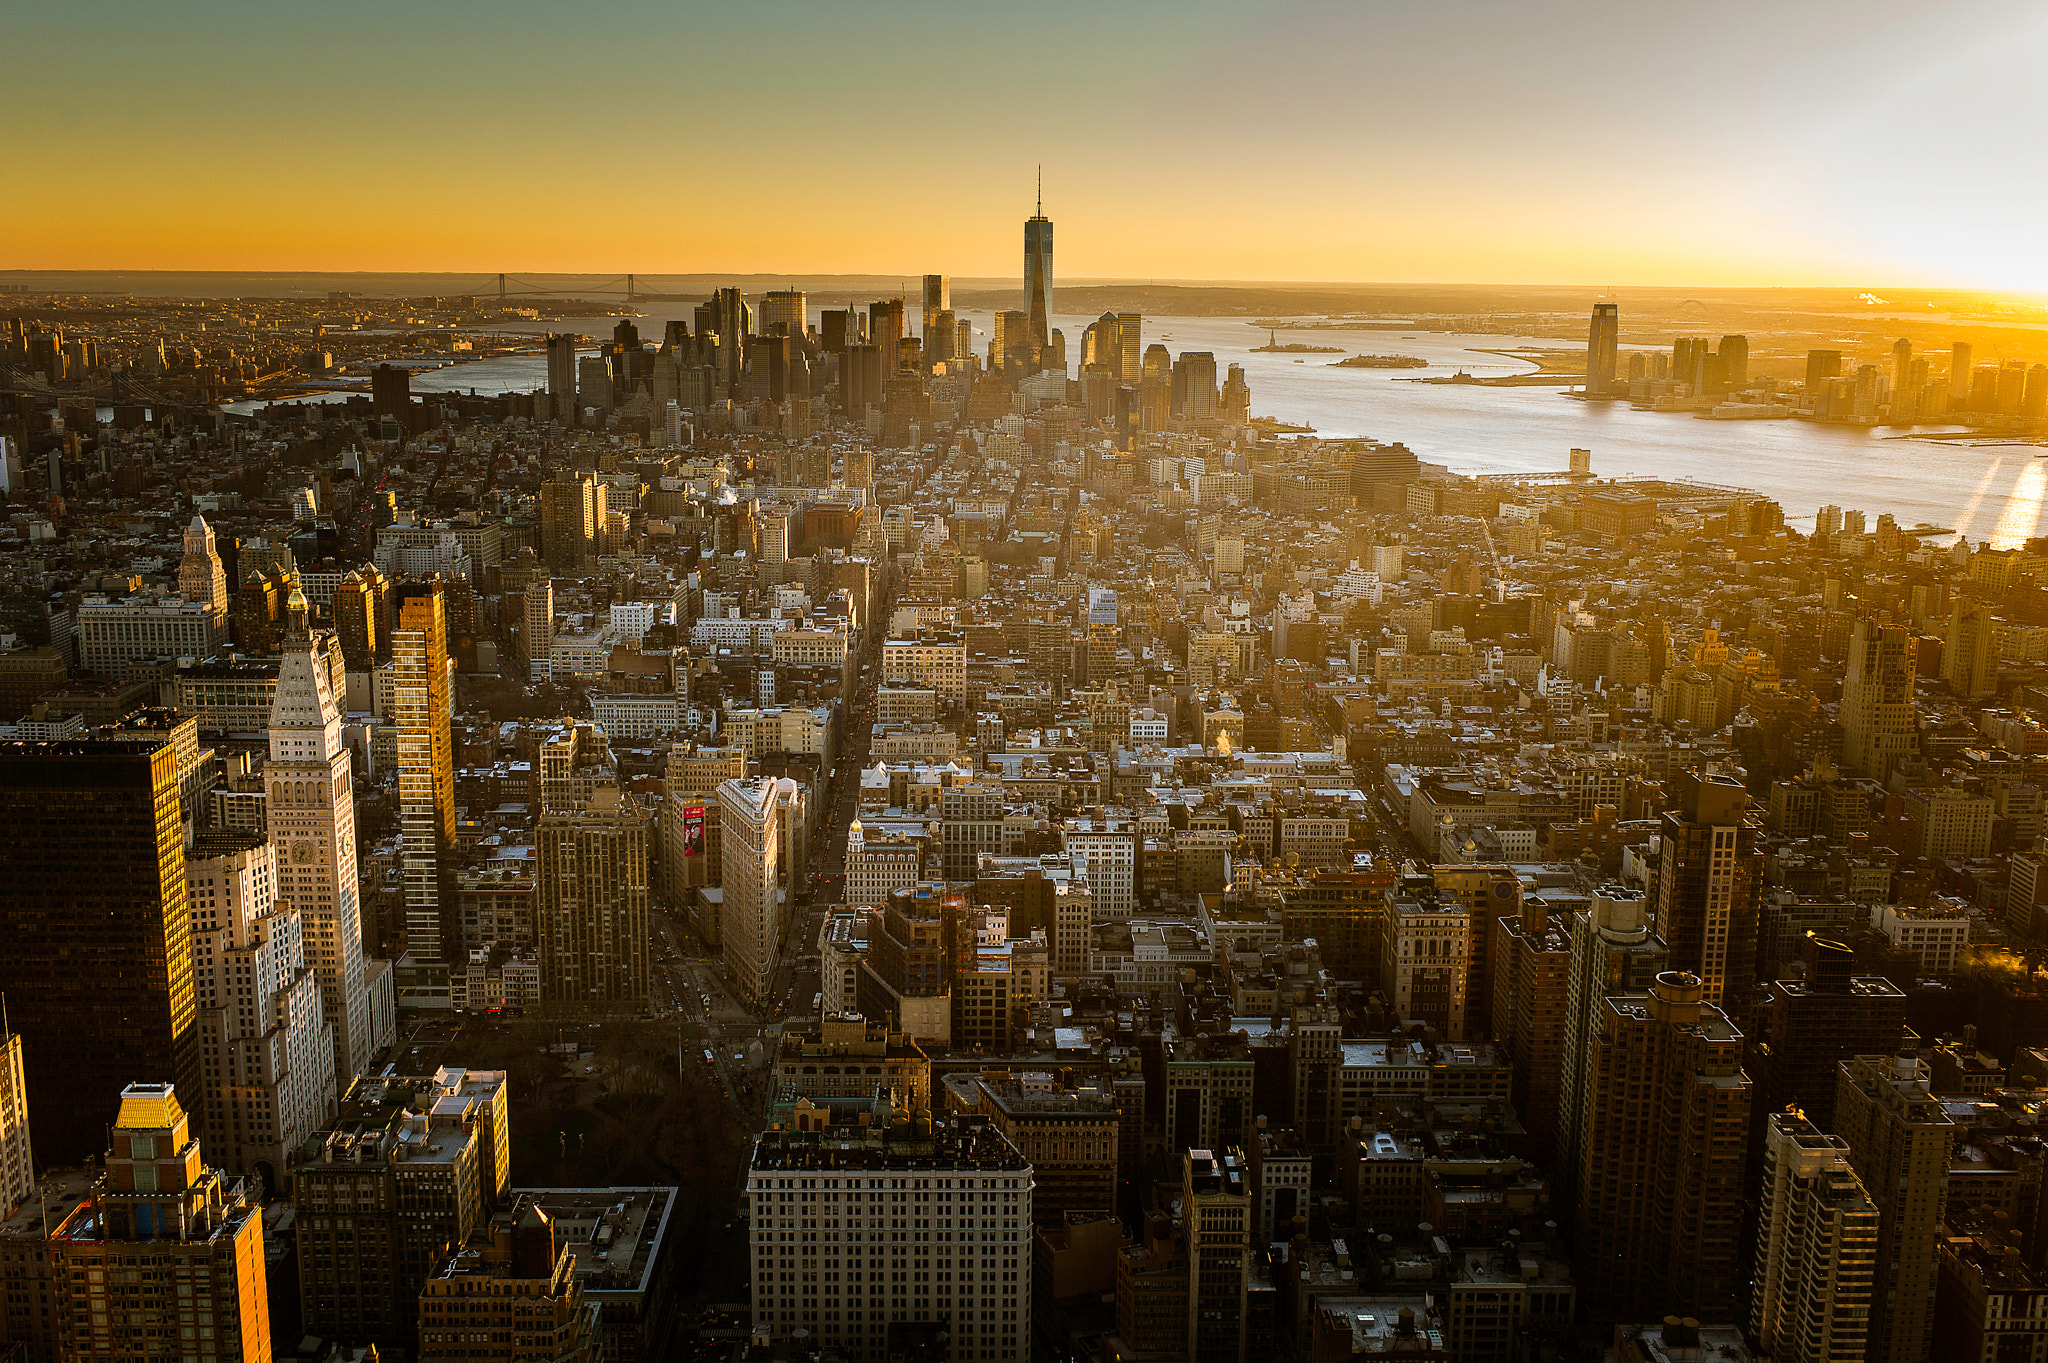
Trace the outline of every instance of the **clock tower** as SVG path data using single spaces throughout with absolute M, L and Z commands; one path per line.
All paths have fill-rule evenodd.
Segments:
M 359 902 L 351 751 L 342 737 L 341 720 L 345 676 L 339 644 L 331 632 L 309 630 L 306 598 L 296 587 L 288 600 L 289 621 L 269 730 L 270 757 L 264 769 L 269 829 L 278 864 L 278 894 L 300 909 L 307 958 L 320 983 L 324 1013 L 332 1025 L 338 1086 L 342 1092 L 395 1031 L 394 1009 L 378 1005 L 364 953 Z

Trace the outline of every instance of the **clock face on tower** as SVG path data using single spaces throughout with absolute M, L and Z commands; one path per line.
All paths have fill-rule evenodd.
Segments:
M 302 840 L 293 843 L 291 855 L 294 863 L 302 865 L 310 864 L 313 860 L 314 852 L 312 842 Z

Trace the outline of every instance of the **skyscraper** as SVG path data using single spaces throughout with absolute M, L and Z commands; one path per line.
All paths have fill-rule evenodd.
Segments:
M 509 1139 L 504 1072 L 443 1067 L 430 1076 L 364 1075 L 343 1096 L 335 1123 L 303 1146 L 293 1172 L 302 1320 L 307 1332 L 411 1352 L 423 1285 L 487 1220 L 504 1190 Z
M 1809 933 L 1805 942 L 1806 977 L 1774 980 L 1764 986 L 1764 1003 L 1754 1016 L 1760 1032 L 1750 1066 L 1761 1111 L 1774 1113 L 1796 1109 L 1824 1130 L 1833 1130 L 1839 1062 L 1855 1055 L 1887 1052 L 1897 1047 L 1903 1034 L 1906 999 L 1902 991 L 1882 976 L 1852 974 L 1854 954 L 1847 946 Z
M 795 781 L 788 779 L 727 780 L 718 787 L 718 816 L 721 821 L 723 907 L 721 929 L 724 957 L 739 995 L 757 1007 L 766 1003 L 781 952 L 785 903 L 791 879 L 802 872 L 791 860 L 784 823 L 799 795 Z
M 333 1114 L 337 1098 L 334 1040 L 322 1010 L 320 985 L 306 959 L 300 908 L 277 895 L 277 860 L 271 843 L 252 833 L 223 829 L 199 835 L 186 861 L 193 924 L 195 988 L 207 1085 L 198 1107 L 198 1124 L 207 1148 L 224 1169 L 259 1178 L 270 1192 L 280 1191 L 290 1156 Z
M 548 333 L 545 338 L 548 379 L 548 390 L 557 416 L 566 416 L 569 425 L 576 425 L 576 380 L 577 374 L 576 335 L 566 333 Z
M 416 963 L 449 963 L 461 945 L 457 907 L 446 883 L 455 822 L 452 747 L 452 671 L 448 657 L 443 583 L 437 577 L 399 587 L 393 642 L 394 696 L 407 951 Z
M 6 926 L 6 949 L 0 952 L 0 991 L 11 1024 L 21 1035 L 39 1165 L 76 1164 L 101 1151 L 122 1090 L 139 1077 L 203 1092 L 192 976 L 191 921 L 187 903 L 177 748 L 159 738 L 148 742 L 78 741 L 0 744 L 0 919 Z
M 1805 390 L 1807 399 L 1810 403 L 1820 391 L 1826 380 L 1840 375 L 1842 356 L 1840 350 L 1826 349 L 1815 349 L 1808 352 L 1806 369 Z
M 1176 417 L 1191 421 L 1211 419 L 1216 415 L 1218 397 L 1216 364 L 1213 352 L 1182 352 L 1174 362 L 1171 373 L 1173 411 Z
M 552 650 L 555 631 L 554 599 L 551 580 L 544 572 L 535 575 L 528 583 L 523 594 L 522 635 L 529 678 L 536 680 L 546 680 L 552 676 Z
M 792 346 L 800 344 L 806 336 L 808 311 L 806 291 L 786 289 L 771 291 L 765 295 L 760 311 L 760 333 L 766 337 L 779 334 L 788 337 Z
M 183 538 L 183 553 L 179 573 L 179 593 L 186 601 L 203 604 L 215 614 L 217 620 L 224 623 L 228 612 L 229 604 L 225 570 L 217 551 L 214 533 L 201 516 L 195 515 Z
M 385 642 L 386 626 L 384 610 L 388 584 L 375 566 L 366 564 L 347 573 L 333 591 L 331 610 L 347 669 L 351 671 L 365 671 L 375 666 L 377 655 Z
M 707 304 L 709 311 L 708 317 L 700 315 L 698 331 L 701 344 L 707 327 L 715 334 L 718 348 L 717 362 L 729 392 L 736 394 L 741 387 L 746 339 L 752 329 L 752 314 L 741 289 L 726 286 L 717 290 Z
M 1949 1164 L 1959 1132 L 1942 1102 L 1931 1094 L 1929 1068 L 1914 1056 L 1856 1055 L 1840 1063 L 1834 1129 L 1846 1142 L 1848 1157 L 1879 1210 L 1876 1279 L 1870 1311 L 1869 1363 L 1915 1363 L 1927 1357 L 1933 1324 L 1937 1263 L 1935 1244 L 1946 1202 Z
M 922 324 L 921 335 L 929 348 L 932 342 L 932 333 L 939 320 L 939 314 L 951 310 L 949 277 L 942 274 L 925 274 L 922 281 Z M 945 337 L 946 344 L 950 346 L 952 337 Z
M 1571 969 L 1572 924 L 1570 914 L 1549 909 L 1545 901 L 1532 896 L 1522 901 L 1519 914 L 1495 916 L 1491 924 L 1492 1032 L 1514 1064 L 1514 1100 L 1531 1140 L 1533 1158 L 1549 1166 L 1557 1143 L 1564 1048 L 1569 1016 L 1568 997 Z
M 1972 346 L 1966 342 L 1955 342 L 1952 348 L 1949 376 L 1949 394 L 1953 404 L 1959 407 L 1967 402 L 1970 395 L 1972 380 Z
M 1703 998 L 1703 981 L 1689 971 L 1660 972 L 1647 995 L 1608 995 L 1602 999 L 1589 1057 L 1576 1203 L 1577 1269 L 1589 1317 L 1603 1325 L 1669 1314 L 1724 1319 L 1736 1309 L 1743 1179 L 1751 1090 L 1741 1068 L 1743 1035 L 1719 1008 Z
M 331 1028 L 336 1081 L 343 1087 L 368 1064 L 376 1050 L 390 1041 L 394 1017 L 390 1004 L 374 1007 L 364 953 L 357 868 L 352 753 L 341 732 L 345 685 L 336 668 L 338 647 L 329 632 L 308 629 L 306 599 L 295 587 L 288 604 L 289 621 L 269 727 L 269 760 L 265 767 L 269 836 L 276 849 L 277 891 L 300 912 L 306 959 L 318 980 L 325 1021 Z
M 1117 334 L 1118 352 L 1114 359 L 1119 381 L 1133 386 L 1140 380 L 1142 368 L 1142 315 L 1135 312 L 1117 313 Z
M 1724 335 L 1719 342 L 1717 353 L 1722 365 L 1722 378 L 1728 390 L 1739 391 L 1747 386 L 1749 362 L 1749 345 L 1746 335 Z
M 1031 336 L 1041 347 L 1049 343 L 1053 276 L 1053 222 L 1042 214 L 1042 191 L 1034 216 L 1026 221 L 1024 232 L 1024 262 L 1023 279 Z
M 601 742 L 589 742 L 596 732 L 572 726 L 564 737 L 550 742 L 543 754 L 543 809 L 538 827 L 538 864 L 535 920 L 543 998 L 551 1003 L 584 1007 L 645 1006 L 649 993 L 649 853 L 655 828 L 653 808 L 622 789 Z M 555 759 L 571 767 L 565 778 L 549 781 Z M 576 771 L 579 754 L 591 765 Z
M 1601 303 L 1594 306 L 1590 325 L 1585 368 L 1585 391 L 1587 395 L 1603 395 L 1609 393 L 1615 380 L 1618 337 L 1618 303 Z
M 1247 1357 L 1247 1255 L 1250 1227 L 1250 1199 L 1242 1157 L 1237 1150 L 1187 1149 L 1182 1158 L 1182 1209 L 1187 1241 L 1188 1268 L 1186 1356 L 1190 1363 L 1237 1363 Z
M 1727 776 L 1683 772 L 1672 778 L 1678 806 L 1663 814 L 1650 909 L 1669 950 L 1672 968 L 1698 974 L 1708 1003 L 1730 1001 L 1753 982 L 1761 907 L 1762 877 L 1761 857 L 1755 850 L 1755 831 L 1743 819 L 1750 798 L 1741 783 Z
M 1989 695 L 1997 688 L 1997 656 L 1993 648 L 1995 628 L 1991 610 L 1982 600 L 1958 599 L 1952 604 L 1945 645 L 1941 657 L 1941 676 L 1958 696 L 1972 698 Z
M 869 343 L 878 351 L 884 380 L 895 373 L 900 364 L 901 342 L 904 337 L 904 301 L 900 298 L 873 301 L 869 306 Z
M 1879 1213 L 1849 1161 L 1846 1141 L 1825 1133 L 1799 1114 L 1775 1112 L 1768 1117 L 1764 1146 L 1765 1167 L 1749 1318 L 1751 1335 L 1772 1358 L 1789 1363 L 1824 1363 L 1864 1359 L 1870 1324 L 1869 1312 L 1876 1261 Z
M 22 1040 L 19 1032 L 8 1032 L 0 1041 L 0 1202 L 10 1211 L 21 1204 L 35 1189 L 35 1174 L 27 1100 Z
M 1840 719 L 1844 732 L 1843 761 L 1872 780 L 1885 781 L 1899 761 L 1917 749 L 1917 723 L 1914 699 L 1915 645 L 1908 629 L 1863 617 L 1854 623 L 1843 680 Z
M 131 1084 L 122 1091 L 104 1171 L 88 1200 L 52 1234 L 50 1249 L 66 1331 L 65 1358 L 216 1360 L 220 1363 L 266 1363 L 272 1356 L 261 1208 L 250 1195 L 250 1186 L 204 1164 L 204 1149 L 171 1084 Z
M 593 473 L 587 471 L 577 474 L 562 474 L 540 488 L 541 532 L 541 556 L 553 574 L 560 576 L 580 576 L 587 572 L 595 558 L 608 512 L 609 485 L 598 480 Z

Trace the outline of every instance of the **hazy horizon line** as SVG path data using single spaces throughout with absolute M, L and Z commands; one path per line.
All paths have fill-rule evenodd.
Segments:
M 1277 279 L 1083 275 L 1056 281 L 1054 289 L 1114 287 L 1399 290 L 1565 290 L 1598 295 L 1702 290 L 1767 294 L 1873 290 L 1960 298 L 2048 300 L 2048 292 L 1904 283 L 1822 281 L 1806 284 L 1736 284 L 1678 280 L 1656 283 L 1598 284 L 1576 281 L 1375 280 L 1371 279 Z M 122 278 L 318 279 L 405 278 L 495 281 L 498 271 L 481 276 L 459 269 L 263 269 L 133 268 L 112 266 L 84 268 L 0 267 L 0 281 L 20 284 L 33 277 Z M 737 271 L 631 272 L 637 289 L 659 282 L 756 281 L 794 285 L 843 282 L 848 286 L 896 281 L 907 291 L 920 282 L 924 272 L 859 271 Z M 507 279 L 575 283 L 590 281 L 613 282 L 627 276 L 599 271 L 506 270 Z M 947 275 L 951 288 L 1022 290 L 1021 280 L 1009 275 Z M 531 295 L 508 293 L 508 300 Z

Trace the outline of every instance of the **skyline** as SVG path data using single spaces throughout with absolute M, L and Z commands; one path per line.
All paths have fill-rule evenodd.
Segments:
M 2048 33 L 2048 16 L 2007 0 L 1942 7 L 1816 3 L 1785 13 L 1743 0 L 1717 11 L 1719 23 L 1592 0 L 1539 14 L 1495 4 L 1210 3 L 1130 7 L 1104 17 L 1061 4 L 1022 17 L 972 11 L 929 25 L 909 5 L 797 6 L 773 33 L 746 14 L 693 6 L 608 10 L 603 24 L 529 5 L 279 14 L 234 2 L 161 12 L 120 5 L 87 28 L 72 11 L 37 5 L 16 23 L 24 105 L 48 111 L 51 131 L 19 153 L 28 177 L 64 187 L 0 232 L 0 266 L 35 270 L 402 271 L 1014 275 L 1014 243 L 1042 161 L 1066 278 L 1707 287 L 1862 284 L 2025 292 L 2048 289 L 2031 237 L 2048 194 L 2017 171 L 2001 129 L 2028 126 L 2048 105 L 2023 63 Z M 929 173 L 879 194 L 875 165 L 921 165 Z M 791 72 L 790 99 L 760 97 L 760 62 Z M 850 109 L 867 115 L 871 147 L 836 132 Z M 733 186 L 706 214 L 701 188 Z M 87 56 L 110 80 L 75 79 Z

